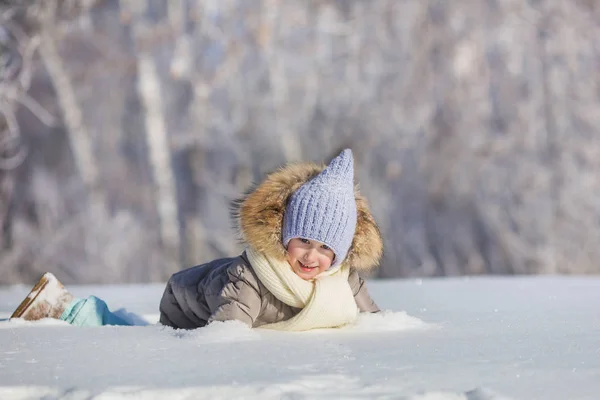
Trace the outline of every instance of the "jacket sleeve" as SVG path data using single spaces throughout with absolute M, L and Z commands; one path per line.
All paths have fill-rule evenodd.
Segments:
M 190 284 L 189 282 L 195 283 L 198 279 L 198 275 L 202 273 L 202 266 L 197 266 L 179 272 L 172 275 L 167 284 L 159 305 L 160 317 L 160 323 L 178 329 L 194 329 L 206 325 L 206 321 L 208 314 L 201 309 L 201 305 L 196 300 L 198 296 L 197 284 Z
M 169 326 L 178 329 L 192 329 L 200 325 L 195 326 L 190 318 L 186 316 L 176 299 L 172 286 L 172 282 L 170 279 L 167 284 L 159 305 L 160 317 L 159 322 L 163 325 Z
M 367 289 L 365 281 L 361 278 L 355 270 L 352 270 L 349 276 L 348 281 L 354 295 L 355 300 L 360 312 L 369 312 L 373 313 L 381 311 L 374 301 L 370 296 Z
M 242 266 L 236 265 L 227 270 L 227 281 L 218 294 L 210 299 L 212 312 L 208 322 L 219 321 L 238 320 L 243 322 L 252 328 L 261 311 L 261 297 L 259 291 L 258 284 L 250 271 Z

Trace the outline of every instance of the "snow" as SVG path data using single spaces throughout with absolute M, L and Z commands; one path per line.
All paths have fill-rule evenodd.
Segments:
M 289 333 L 248 328 L 234 321 L 216 324 L 193 331 L 177 331 L 157 324 L 157 307 L 164 285 L 75 286 L 67 288 L 76 296 L 96 295 L 106 300 L 111 308 L 144 326 L 125 327 L 76 328 L 60 321 L 47 319 L 37 322 L 7 319 L 29 290 L 29 286 L 0 287 L 0 363 L 0 399 L 226 399 L 233 398 L 256 399 L 304 398 L 317 399 L 489 400 L 512 399 L 600 399 L 600 279 L 589 277 L 498 277 L 372 281 L 368 283 L 370 293 L 384 311 L 380 314 L 362 315 L 356 325 L 342 329 Z

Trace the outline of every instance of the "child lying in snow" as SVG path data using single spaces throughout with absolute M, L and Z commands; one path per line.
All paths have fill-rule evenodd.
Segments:
M 213 321 L 240 320 L 249 326 L 285 330 L 303 330 L 343 326 L 354 321 L 358 312 L 379 312 L 357 271 L 367 271 L 376 267 L 382 254 L 382 238 L 365 200 L 355 187 L 352 151 L 346 148 L 326 168 L 308 163 L 289 165 L 271 174 L 242 200 L 236 202 L 237 223 L 247 249 L 236 258 L 219 259 L 175 273 L 168 282 L 160 304 L 160 323 L 175 328 L 192 329 L 205 326 Z M 46 274 L 17 309 L 12 317 L 34 320 L 46 317 L 59 318 L 75 325 L 129 325 L 111 312 L 103 301 L 93 296 L 75 300 L 51 274 Z

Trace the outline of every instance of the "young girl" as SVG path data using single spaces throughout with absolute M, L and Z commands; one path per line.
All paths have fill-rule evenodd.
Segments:
M 251 327 L 298 331 L 342 326 L 355 320 L 358 312 L 378 312 L 378 308 L 370 296 L 358 271 L 366 272 L 376 267 L 382 254 L 383 244 L 379 231 L 366 202 L 355 187 L 352 151 L 346 148 L 324 168 L 311 163 L 291 164 L 271 174 L 244 198 L 235 203 L 235 217 L 246 249 L 239 257 L 220 259 L 175 273 L 168 282 L 160 304 L 160 323 L 177 329 L 192 329 L 202 327 L 214 321 L 239 320 Z M 103 301 L 93 296 L 83 299 L 74 299 L 51 274 L 46 274 L 11 317 L 32 320 L 48 317 L 59 318 L 75 325 L 124 325 L 128 324 L 110 312 Z

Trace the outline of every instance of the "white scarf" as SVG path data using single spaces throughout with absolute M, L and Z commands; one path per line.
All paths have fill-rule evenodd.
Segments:
M 312 281 L 304 280 L 294 273 L 289 263 L 268 258 L 251 247 L 245 250 L 250 262 L 259 279 L 276 298 L 290 306 L 302 309 L 298 314 L 287 320 L 261 326 L 263 328 L 279 330 L 300 331 L 322 328 L 333 328 L 342 326 L 355 321 L 358 314 L 358 309 L 351 289 L 348 283 L 349 267 L 344 265 L 337 269 L 321 273 Z

